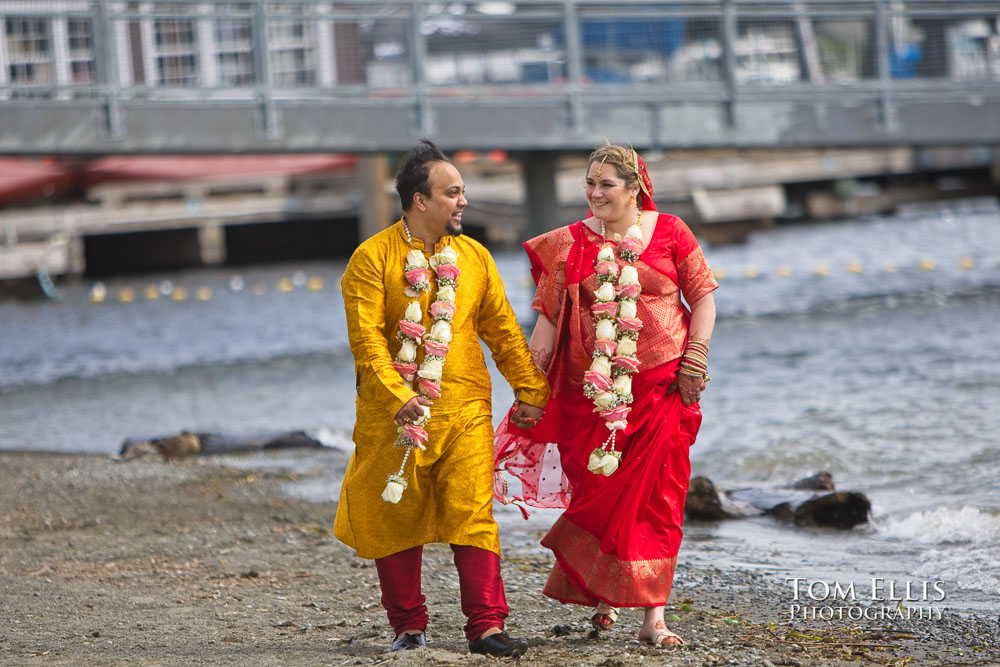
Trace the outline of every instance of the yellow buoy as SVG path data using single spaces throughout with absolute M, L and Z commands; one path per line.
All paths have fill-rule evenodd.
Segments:
M 727 276 L 725 269 L 721 268 L 713 269 L 713 277 L 717 280 L 724 280 Z
M 813 274 L 817 276 L 826 276 L 830 273 L 828 267 L 824 264 L 817 264 L 813 270 Z
M 201 301 L 207 301 L 211 299 L 212 295 L 212 290 L 208 287 L 203 286 L 198 288 L 195 292 L 195 296 L 196 300 Z
M 107 290 L 105 286 L 102 282 L 97 282 L 92 287 L 90 291 L 90 299 L 92 303 L 104 303 L 107 295 Z
M 751 279 L 755 279 L 759 277 L 759 272 L 757 268 L 752 265 L 748 265 L 745 269 L 744 273 L 745 277 Z
M 321 291 L 324 286 L 324 282 L 322 277 L 318 276 L 311 276 L 307 284 L 307 289 L 311 291 Z
M 974 268 L 975 264 L 974 259 L 968 256 L 964 256 L 959 261 L 959 268 L 966 270 Z
M 130 303 L 134 301 L 135 294 L 132 288 L 127 287 L 120 290 L 118 297 L 119 301 L 123 303 Z
M 148 285 L 144 288 L 144 295 L 147 300 L 157 300 L 160 296 L 159 290 L 157 286 L 152 284 Z
M 863 272 L 863 267 L 860 261 L 855 260 L 848 263 L 847 270 L 851 273 L 855 274 L 859 274 Z
M 283 293 L 291 292 L 293 288 L 292 281 L 288 278 L 282 278 L 278 283 L 277 288 L 279 292 L 285 292 Z
M 187 298 L 187 289 L 180 286 L 176 286 L 171 294 L 171 299 L 175 302 L 184 302 Z
M 887 273 L 896 273 L 898 269 L 896 265 L 895 264 L 890 262 L 886 264 L 884 268 Z
M 786 278 L 791 276 L 791 267 L 786 264 L 781 264 L 777 269 L 777 275 L 781 277 Z
M 919 266 L 921 271 L 935 271 L 935 265 L 934 261 L 930 258 L 925 257 L 921 259 Z

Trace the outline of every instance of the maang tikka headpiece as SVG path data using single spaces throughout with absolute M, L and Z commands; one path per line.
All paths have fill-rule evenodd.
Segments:
M 607 159 L 607 155 L 605 155 L 602 159 L 599 165 L 598 169 L 596 173 L 596 176 L 598 179 L 601 178 L 604 164 Z

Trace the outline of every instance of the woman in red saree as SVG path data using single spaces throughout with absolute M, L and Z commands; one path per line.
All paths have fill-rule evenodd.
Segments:
M 547 373 L 552 393 L 542 421 L 529 430 L 511 429 L 505 419 L 496 434 L 496 496 L 504 502 L 521 501 L 534 506 L 567 508 L 540 543 L 554 552 L 556 561 L 543 592 L 561 602 L 597 607 L 591 619 L 596 630 L 611 629 L 621 607 L 642 607 L 646 610 L 639 639 L 659 646 L 683 642 L 664 626 L 664 606 L 669 597 L 681 537 L 684 506 L 690 474 L 689 451 L 702 421 L 698 400 L 707 380 L 707 351 L 715 320 L 714 289 L 718 286 L 691 231 L 678 217 L 657 212 L 646 166 L 633 149 L 609 144 L 591 154 L 584 188 L 592 213 L 586 219 L 525 242 L 537 288 L 532 308 L 539 314 L 530 345 L 537 364 Z M 585 374 L 595 369 L 596 350 L 609 343 L 593 308 L 603 300 L 599 289 L 612 273 L 619 283 L 610 306 L 619 334 L 614 360 L 629 352 L 637 369 L 619 395 L 623 406 L 599 402 L 592 385 L 585 396 Z M 594 460 L 595 449 L 609 442 L 621 460 L 610 474 Z M 642 292 L 626 307 L 621 288 L 628 275 L 636 276 Z M 509 499 L 503 472 L 519 477 L 524 496 Z M 638 341 L 623 346 L 621 331 L 639 329 Z M 620 388 L 618 376 L 631 372 L 615 370 L 613 393 Z M 616 268 L 599 262 L 611 256 L 610 246 Z

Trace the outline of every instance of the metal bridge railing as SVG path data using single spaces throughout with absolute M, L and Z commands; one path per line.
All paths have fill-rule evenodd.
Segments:
M 30 100 L 40 105 L 99 99 L 106 105 L 109 134 L 121 133 L 118 105 L 123 101 L 250 103 L 259 105 L 264 134 L 273 128 L 274 103 L 282 101 L 383 101 L 387 104 L 413 104 L 421 129 L 430 126 L 429 103 L 439 99 L 501 100 L 509 104 L 546 97 L 566 101 L 569 123 L 581 125 L 584 102 L 605 98 L 616 105 L 677 100 L 703 100 L 734 104 L 743 99 L 841 99 L 852 96 L 880 99 L 888 123 L 897 95 L 1000 94 L 1000 5 L 994 0 L 684 0 L 673 2 L 594 2 L 587 0 L 534 0 L 469 2 L 270 0 L 238 1 L 0 0 L 0 100 Z

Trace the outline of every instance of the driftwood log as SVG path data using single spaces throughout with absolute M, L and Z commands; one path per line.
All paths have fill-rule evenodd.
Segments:
M 687 517 L 693 520 L 717 520 L 766 514 L 790 521 L 799 526 L 820 526 L 845 529 L 867 522 L 872 504 L 862 492 L 836 492 L 831 473 L 821 472 L 814 476 L 802 479 L 786 487 L 759 488 L 719 489 L 708 478 L 700 476 L 692 478 L 687 496 L 685 510 Z
M 117 460 L 127 460 L 150 455 L 160 455 L 166 460 L 176 460 L 198 454 L 225 454 L 254 451 L 293 448 L 319 448 L 324 446 L 321 442 L 302 431 L 247 435 L 240 436 L 211 433 L 193 433 L 186 430 L 176 435 L 150 438 L 128 438 L 123 442 Z

